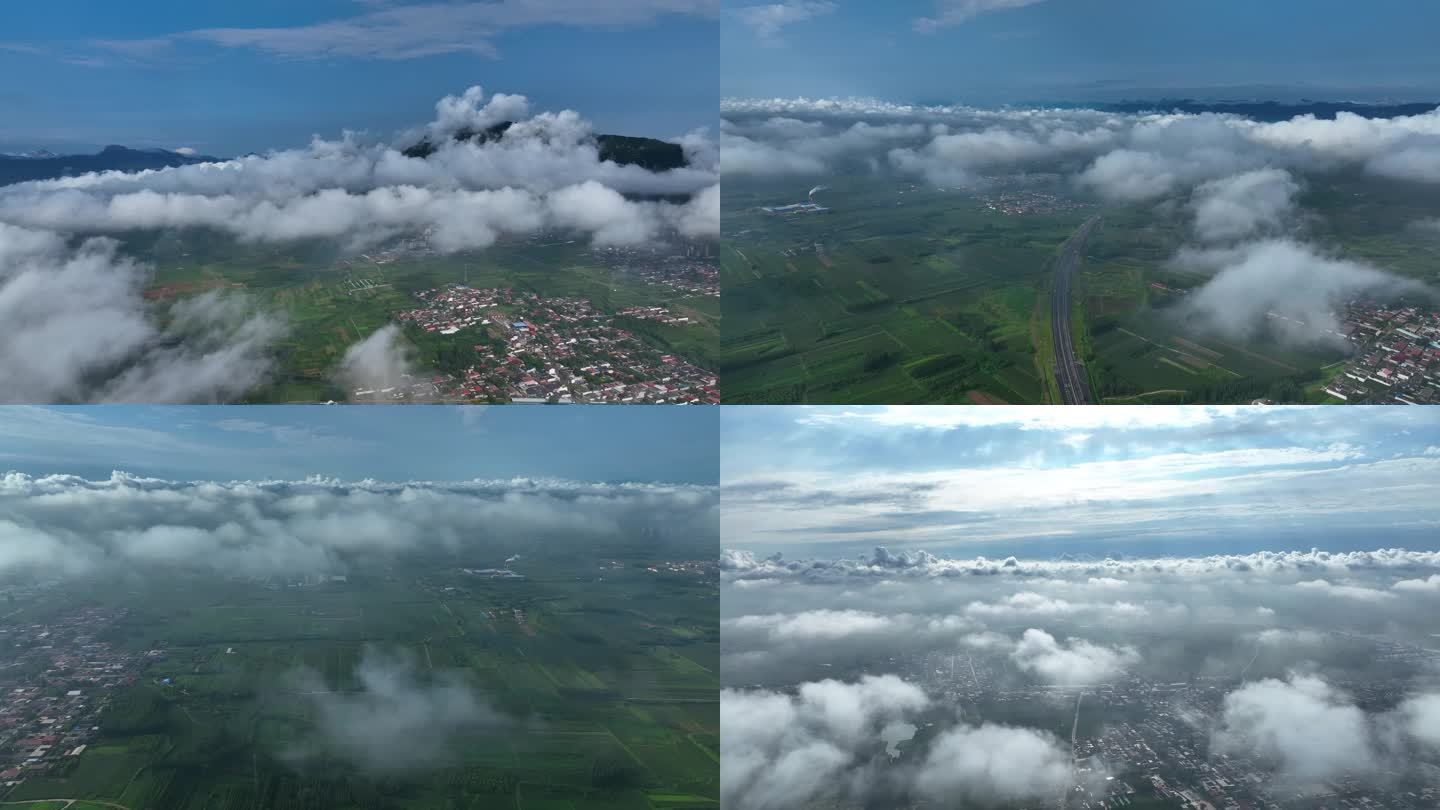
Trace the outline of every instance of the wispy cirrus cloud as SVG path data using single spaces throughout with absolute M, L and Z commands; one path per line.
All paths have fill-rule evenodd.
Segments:
M 784 28 L 832 13 L 839 7 L 829 0 L 785 0 L 787 2 L 745 6 L 733 10 L 731 14 L 742 23 L 751 29 L 763 45 L 776 46 L 784 44 L 781 36 Z
M 1024 7 L 1044 2 L 1046 0 L 937 0 L 935 16 L 919 18 L 914 21 L 915 30 L 922 33 L 930 33 L 967 22 L 977 16 L 991 12 Z
M 360 0 L 367 10 L 360 14 L 290 26 L 244 26 L 199 28 L 137 39 L 98 39 L 59 44 L 0 42 L 0 51 L 48 57 L 70 64 L 105 68 L 117 62 L 151 64 L 177 59 L 187 45 L 251 50 L 280 59 L 300 60 L 343 58 L 401 61 L 462 52 L 493 59 L 502 56 L 496 40 L 508 31 L 545 26 L 614 29 L 648 26 L 673 16 L 718 18 L 720 0 L 492 0 L 488 2 L 437 2 L 405 3 L 392 0 Z
M 169 39 L 203 42 L 230 48 L 244 48 L 290 59 L 343 58 L 405 60 L 445 54 L 470 53 L 495 59 L 500 54 L 494 39 L 509 30 L 555 25 L 588 28 L 625 28 L 649 25 L 671 15 L 713 17 L 719 14 L 719 0 L 502 0 L 490 2 L 387 5 L 370 3 L 374 10 L 356 16 L 286 27 L 230 27 L 197 29 L 176 34 Z
M 836 407 L 774 409 L 726 415 L 723 459 L 727 541 L 783 549 L 811 543 L 921 543 L 941 547 L 1024 538 L 1159 542 L 1166 537 L 1219 538 L 1223 527 L 1282 535 L 1306 526 L 1358 533 L 1377 519 L 1415 527 L 1440 524 L 1422 482 L 1439 469 L 1436 456 L 1425 454 L 1434 425 L 1420 413 L 1333 414 L 1286 408 L 1202 408 L 1140 409 L 1097 408 L 1085 413 L 1031 416 L 1040 409 L 996 409 Z

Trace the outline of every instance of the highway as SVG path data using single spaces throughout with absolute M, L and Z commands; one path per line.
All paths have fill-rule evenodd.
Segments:
M 1089 234 L 1100 218 L 1098 214 L 1085 222 L 1063 245 L 1056 266 L 1056 276 L 1052 294 L 1052 339 L 1056 364 L 1055 373 L 1063 404 L 1090 404 L 1091 398 L 1085 370 L 1077 358 L 1072 337 L 1070 318 L 1071 309 L 1069 300 L 1071 279 Z

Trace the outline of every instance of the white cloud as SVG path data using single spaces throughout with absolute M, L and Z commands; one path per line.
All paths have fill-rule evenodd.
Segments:
M 1377 756 L 1365 714 L 1346 695 L 1316 676 L 1293 674 L 1286 680 L 1266 679 L 1245 685 L 1225 697 L 1221 727 L 1215 732 L 1212 744 L 1221 751 L 1253 754 L 1275 764 L 1282 778 L 1311 785 L 1347 772 L 1365 772 L 1374 766 Z
M 251 313 L 239 297 L 212 295 L 182 301 L 165 312 L 141 297 L 151 269 L 124 257 L 115 241 L 86 237 L 170 228 L 209 228 L 249 242 L 285 243 L 325 238 L 353 250 L 405 235 L 423 236 L 441 252 L 484 249 L 504 237 L 550 231 L 573 233 L 601 246 L 648 244 L 675 234 L 691 239 L 714 239 L 720 234 L 718 151 L 699 131 L 683 137 L 680 145 L 695 165 L 661 173 L 602 160 L 590 124 L 573 111 L 530 115 L 525 97 L 501 94 L 488 97 L 475 87 L 437 102 L 434 122 L 402 137 L 400 144 L 365 143 L 349 132 L 336 142 L 316 139 L 306 148 L 150 171 L 96 173 L 0 187 L 0 322 L 8 327 L 0 364 L 7 381 L 0 399 L 16 401 L 234 401 L 264 382 L 283 325 L 274 316 Z M 514 120 L 502 138 L 483 143 L 454 141 L 453 133 Z M 438 149 L 426 159 L 406 157 L 402 149 L 427 136 Z M 635 199 L 641 197 L 689 197 L 681 203 Z
M 931 745 L 925 762 L 916 779 L 918 789 L 940 803 L 967 800 L 1013 802 L 1055 797 L 1073 784 L 1070 752 L 1052 735 L 1031 729 L 991 724 L 977 727 L 964 725 L 941 733 Z
M 1292 343 L 1327 343 L 1346 346 L 1337 312 L 1340 304 L 1361 294 L 1382 295 L 1425 291 L 1424 285 L 1395 275 L 1363 262 L 1324 255 L 1314 247 L 1287 239 L 1267 239 L 1231 249 L 1184 250 L 1173 260 L 1177 267 L 1214 274 L 1212 278 L 1188 297 L 1184 308 L 1200 317 L 1206 327 L 1232 339 L 1251 340 L 1264 330 Z
M 1393 590 L 1409 593 L 1426 594 L 1440 594 L 1440 574 L 1433 574 L 1425 578 L 1408 579 L 1395 582 L 1392 586 Z
M 1027 629 L 1011 654 L 1012 660 L 1023 670 L 1031 672 L 1050 683 L 1064 685 L 1091 685 L 1115 678 L 1141 659 L 1133 647 L 1108 647 L 1094 644 L 1085 640 L 1072 638 L 1062 643 L 1045 631 L 1032 628 Z
M 742 810 L 782 810 L 825 796 L 841 796 L 864 791 L 853 783 L 864 776 L 855 766 L 863 745 L 877 740 L 882 727 L 912 717 L 931 703 L 923 690 L 892 675 L 867 676 L 853 683 L 828 680 L 801 684 L 793 696 L 762 690 L 723 690 L 721 694 L 721 799 L 726 806 Z
M 1184 557 L 1108 559 L 1094 561 L 993 559 L 948 559 L 923 552 L 898 554 L 880 549 L 873 558 L 789 561 L 775 555 L 764 559 L 744 550 L 724 550 L 720 560 L 722 577 L 731 582 L 744 579 L 776 579 L 818 583 L 886 579 L 948 579 L 974 576 L 983 577 L 1047 578 L 1082 575 L 1115 578 L 1141 578 L 1159 575 L 1204 577 L 1216 574 L 1263 577 L 1284 574 L 1367 572 L 1378 573 L 1440 572 L 1440 552 L 1398 549 L 1347 552 L 1293 551 Z M 1001 607 L 1020 607 L 1040 616 L 1046 607 L 1059 612 L 1071 604 L 1036 593 L 999 603 L 981 603 L 980 612 L 994 612 Z M 1328 590 L 1328 585 L 1310 585 L 1299 590 Z
M 1367 587 L 1344 584 L 1334 584 L 1327 580 L 1320 579 L 1302 581 L 1296 584 L 1295 588 L 1318 591 L 1334 596 L 1362 601 L 1381 601 L 1393 598 L 1394 594 L 1385 591 Z
M 580 0 L 495 0 L 491 2 L 423 3 L 388 6 L 361 15 L 290 27 L 246 28 L 214 28 L 186 31 L 168 37 L 139 41 L 142 52 L 179 41 L 200 41 L 233 48 L 247 48 L 289 59 L 371 58 L 389 60 L 405 60 L 452 53 L 468 53 L 490 58 L 500 55 L 494 40 L 507 30 L 556 25 L 590 28 L 634 27 L 653 24 L 669 15 L 713 17 L 718 14 L 720 0 L 608 0 L 604 4 Z M 127 48 L 131 43 L 110 42 L 111 49 Z
M 1277 231 L 1293 213 L 1299 186 L 1289 172 L 1277 169 L 1263 169 L 1206 182 L 1197 187 L 1191 200 L 1197 237 L 1206 242 L 1234 241 L 1263 233 Z
M 121 256 L 114 240 L 96 238 L 73 241 L 51 232 L 0 224 L 0 320 L 6 336 L 0 347 L 0 401 L 46 403 L 76 401 L 211 402 L 236 399 L 265 379 L 271 367 L 270 345 L 285 332 L 285 324 L 274 315 L 255 312 L 245 297 L 210 292 L 181 302 L 171 309 L 169 323 L 161 323 L 140 293 L 150 268 Z
M 459 549 L 475 544 L 505 545 L 511 537 L 539 543 L 564 543 L 568 537 L 619 537 L 623 527 L 660 510 L 672 515 L 677 532 L 714 533 L 718 501 L 714 488 L 658 485 L 614 485 L 528 480 L 433 483 L 340 482 L 319 479 L 293 481 L 179 482 L 116 474 L 106 480 L 92 481 L 66 475 L 36 477 L 10 472 L 0 482 L 0 573 L 48 576 L 102 571 L 139 573 L 194 568 L 236 575 L 272 575 L 345 572 L 353 561 L 382 560 L 413 551 Z
M 924 33 L 932 33 L 941 29 L 961 24 L 986 13 L 1034 5 L 1045 0 L 936 0 L 936 9 L 934 16 L 915 19 L 913 24 L 916 31 Z
M 919 765 L 888 772 L 875 759 L 883 729 L 913 719 L 933 703 L 921 689 L 893 675 L 867 676 L 855 682 L 828 680 L 800 684 L 792 695 L 768 690 L 723 690 L 721 694 L 721 803 L 736 810 L 779 810 L 817 801 L 870 802 L 877 806 L 891 806 L 912 787 L 939 803 L 1014 801 L 1052 796 L 1070 784 L 1069 752 L 1051 735 L 1029 729 L 990 724 L 977 726 L 962 724 L 945 729 L 929 742 Z
M 730 12 L 741 22 L 752 29 L 757 38 L 764 44 L 773 46 L 781 44 L 781 35 L 783 28 L 831 13 L 836 10 L 837 4 L 828 0 L 785 0 L 785 2 L 737 7 Z

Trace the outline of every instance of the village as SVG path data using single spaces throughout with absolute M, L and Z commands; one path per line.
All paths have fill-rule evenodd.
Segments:
M 1355 353 L 1327 385 L 1326 393 L 1350 403 L 1434 404 L 1440 400 L 1440 312 L 1427 311 L 1414 306 L 1390 307 L 1367 301 L 1357 301 L 1350 304 L 1344 313 L 1341 331 Z
M 431 333 L 450 336 L 465 330 L 474 335 L 475 362 L 458 376 L 439 376 L 432 382 L 440 398 L 502 402 L 719 404 L 718 380 L 715 373 L 694 365 L 679 356 L 654 347 L 617 323 L 620 318 L 600 311 L 585 299 L 548 297 L 501 288 L 480 289 L 453 285 L 417 293 L 421 307 L 400 313 L 397 319 Z M 684 321 L 664 307 L 646 307 L 640 320 L 682 325 Z
M 86 608 L 47 623 L 0 626 L 0 643 L 13 651 L 13 659 L 0 672 L 0 782 L 6 792 L 33 776 L 62 776 L 72 769 L 101 728 L 101 716 L 116 689 L 134 684 L 147 662 L 164 657 L 163 649 L 137 653 L 119 650 L 97 638 L 100 633 L 127 614 L 124 609 Z
M 661 287 L 673 292 L 690 296 L 719 298 L 720 291 L 718 262 L 714 255 L 714 248 L 709 242 L 685 246 L 680 254 L 628 247 L 595 247 L 589 253 L 597 262 L 609 268 L 618 275 L 633 276 L 650 285 Z

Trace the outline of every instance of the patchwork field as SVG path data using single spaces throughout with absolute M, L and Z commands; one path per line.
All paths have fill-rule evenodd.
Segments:
M 745 184 L 725 193 L 725 242 L 721 259 L 725 331 L 722 346 L 722 394 L 726 402 L 900 403 L 989 401 L 1021 403 L 1042 401 L 1045 383 L 1031 335 L 1037 297 L 1046 291 L 1057 247 L 1084 218 L 1078 210 L 1010 217 L 987 209 L 979 199 L 960 191 L 918 187 L 903 183 L 841 179 L 817 197 L 830 211 L 781 217 L 759 211 L 795 190 Z
M 447 566 L 368 572 L 325 584 L 223 581 L 177 582 L 162 590 L 121 588 L 72 595 L 78 604 L 123 605 L 130 612 L 106 633 L 105 641 L 135 651 L 163 650 L 104 712 L 101 733 L 66 773 L 28 779 L 3 800 L 87 799 L 132 810 L 249 810 L 253 808 L 562 808 L 574 810 L 718 807 L 718 588 L 711 573 L 653 573 L 650 560 L 625 561 L 625 567 L 598 572 L 587 564 L 512 563 L 524 579 L 484 578 Z M 388 738 L 376 727 L 374 745 L 393 753 L 398 767 L 359 768 L 316 736 L 325 703 L 315 695 L 361 696 L 385 689 L 366 674 L 365 661 L 377 652 L 407 664 L 420 684 L 460 684 L 498 720 L 458 730 L 421 766 L 409 761 L 405 749 L 426 741 Z
M 343 399 L 345 392 L 334 383 L 333 371 L 347 348 L 394 320 L 395 313 L 416 307 L 415 292 L 461 282 L 477 288 L 509 288 L 548 297 L 584 298 L 608 314 L 633 306 L 665 306 L 692 320 L 689 324 L 640 330 L 645 339 L 705 367 L 713 365 L 719 339 L 720 304 L 715 297 L 688 295 L 615 268 L 628 264 L 621 258 L 606 266 L 582 243 L 503 243 L 479 253 L 450 255 L 341 256 L 332 245 L 302 243 L 278 247 L 221 240 L 206 233 L 189 231 L 131 237 L 126 248 L 155 267 L 145 296 L 161 305 L 210 290 L 239 290 L 250 294 L 256 307 L 283 317 L 287 335 L 272 349 L 278 374 L 270 387 L 251 393 L 248 402 L 307 402 Z M 427 352 L 466 347 L 476 342 L 472 333 L 443 338 L 407 332 L 422 363 Z
M 1182 206 L 1031 207 L 1022 213 L 993 204 L 995 190 L 962 191 L 871 177 L 835 178 L 813 198 L 828 211 L 772 215 L 761 208 L 801 201 L 807 190 L 771 181 L 727 182 L 721 268 L 726 323 L 721 364 L 723 401 L 735 403 L 1042 403 L 1056 401 L 1048 303 L 1057 249 L 1089 214 L 1100 209 L 1104 218 L 1089 240 L 1071 290 L 1073 337 L 1098 402 L 1120 404 L 1327 400 L 1322 383 L 1348 354 L 1345 345 L 1292 345 L 1261 329 L 1249 339 L 1221 336 L 1186 312 L 1186 295 L 1209 281 L 1209 275 L 1177 267 L 1172 260 L 1190 238 L 1190 213 Z M 1342 257 L 1362 260 L 1429 284 L 1440 280 L 1440 238 L 1424 229 L 1396 227 L 1435 216 L 1434 201 L 1409 185 L 1337 172 L 1314 177 L 1301 194 L 1300 205 L 1315 212 L 1306 236 Z M 1024 181 L 1022 192 L 1066 200 L 1076 190 L 1042 180 Z

